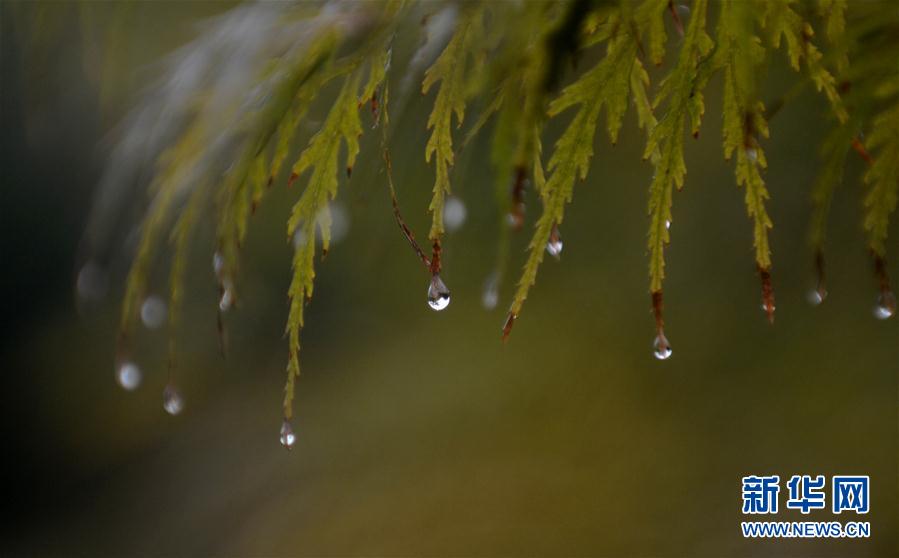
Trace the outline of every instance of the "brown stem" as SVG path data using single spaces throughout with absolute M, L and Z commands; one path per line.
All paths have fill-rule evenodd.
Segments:
M 873 164 L 874 160 L 870 153 L 866 149 L 858 137 L 857 136 L 853 138 L 851 145 L 858 155 L 869 165 Z
M 657 353 L 656 354 L 657 358 L 666 359 L 671 353 L 671 348 L 668 340 L 664 333 L 663 304 L 663 294 L 662 290 L 651 292 L 652 304 L 652 309 L 655 320 L 657 334 L 655 344 Z
M 891 292 L 890 279 L 887 269 L 885 258 L 875 253 L 874 255 L 873 253 L 875 270 L 875 276 L 878 280 L 880 293 L 885 294 Z
M 668 9 L 671 15 L 676 29 L 680 37 L 684 37 L 684 27 L 683 23 L 678 14 L 673 0 L 669 0 L 668 5 Z
M 379 92 L 376 90 L 372 95 L 370 102 L 370 109 L 372 116 L 373 121 L 372 128 L 376 128 L 380 120 L 380 108 L 378 96 Z
M 522 228 L 524 221 L 524 212 L 525 208 L 524 199 L 527 172 L 525 166 L 521 165 L 515 168 L 514 180 L 511 195 L 511 206 L 510 213 L 512 228 L 517 231 Z
M 654 316 L 657 331 L 660 335 L 663 331 L 664 326 L 663 311 L 663 292 L 660 290 L 651 293 L 653 314 Z
M 503 342 L 507 341 L 508 337 L 511 332 L 512 328 L 517 317 L 513 312 L 509 312 L 503 326 L 502 331 L 502 338 Z
M 433 241 L 432 248 L 432 255 L 430 263 L 429 269 L 432 275 L 438 275 L 441 270 L 441 244 L 439 238 Z
M 399 209 L 398 201 L 392 175 L 392 165 L 389 151 L 385 144 L 383 154 L 394 216 L 398 226 L 409 243 L 426 268 L 431 269 L 432 263 L 415 239 L 414 235 L 404 220 Z
M 758 266 L 762 287 L 762 293 L 763 307 L 767 315 L 769 323 L 773 324 L 775 307 L 774 300 L 774 293 L 771 278 L 770 270 L 762 267 Z

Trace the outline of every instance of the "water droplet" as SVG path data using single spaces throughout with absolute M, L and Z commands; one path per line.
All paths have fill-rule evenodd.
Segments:
M 659 332 L 654 341 L 653 346 L 654 351 L 653 352 L 654 356 L 659 360 L 665 360 L 671 357 L 673 350 L 663 332 Z
M 107 275 L 104 269 L 93 261 L 89 261 L 79 270 L 76 281 L 76 289 L 79 296 L 86 300 L 96 301 L 102 299 L 107 291 L 108 285 Z
M 161 297 L 153 295 L 146 298 L 142 304 L 140 314 L 141 320 L 145 327 L 152 329 L 156 329 L 162 326 L 167 316 L 167 308 L 166 304 Z
M 467 215 L 467 209 L 463 202 L 458 197 L 450 197 L 446 199 L 444 206 L 443 215 L 445 229 L 449 232 L 453 232 L 459 229 L 465 222 Z
M 329 205 L 331 221 L 330 230 L 331 234 L 330 243 L 335 244 L 340 242 L 345 238 L 349 231 L 350 227 L 350 220 L 348 212 L 342 203 L 332 202 Z
M 823 289 L 811 289 L 807 294 L 807 299 L 809 303 L 813 306 L 817 306 L 821 304 L 827 296 L 827 291 Z
M 428 290 L 428 303 L 431 308 L 436 311 L 444 310 L 450 304 L 450 292 L 438 274 L 434 274 L 430 282 Z
M 221 312 L 226 312 L 232 307 L 234 299 L 233 290 L 230 281 L 225 281 L 222 288 L 221 295 L 219 303 L 219 308 Z
M 164 390 L 163 395 L 163 406 L 166 412 L 173 416 L 179 414 L 183 409 L 184 405 L 184 401 L 179 391 L 171 384 L 168 384 Z
M 563 248 L 563 244 L 561 240 L 557 240 L 553 241 L 552 240 L 546 244 L 546 250 L 553 256 L 558 258 L 561 253 Z
M 896 308 L 896 298 L 892 291 L 888 290 L 882 292 L 878 297 L 874 312 L 875 317 L 882 320 L 889 319 L 895 314 Z
M 754 148 L 750 148 L 746 149 L 746 155 L 748 159 L 752 162 L 756 162 L 758 159 L 758 154 L 756 149 Z
M 498 278 L 496 273 L 491 273 L 485 282 L 482 294 L 482 304 L 485 309 L 492 310 L 497 306 L 499 298 L 498 285 Z
M 142 374 L 140 369 L 134 362 L 126 361 L 119 365 L 116 372 L 116 377 L 117 381 L 122 388 L 128 391 L 132 391 L 138 388 L 142 379 Z
M 213 268 L 214 272 L 217 277 L 221 277 L 225 265 L 225 261 L 223 256 L 220 252 L 216 251 L 213 256 Z
M 671 221 L 670 220 L 666 220 L 665 224 L 666 230 L 670 230 L 671 225 Z
M 557 258 L 559 258 L 563 248 L 563 243 L 558 229 L 555 225 L 551 232 L 549 241 L 547 242 L 546 249 L 549 254 Z
M 291 450 L 296 440 L 295 434 L 289 421 L 285 419 L 282 424 L 280 431 L 280 442 L 286 449 Z

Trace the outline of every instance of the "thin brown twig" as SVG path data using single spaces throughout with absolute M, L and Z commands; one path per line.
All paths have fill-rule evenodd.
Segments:
M 684 37 L 684 26 L 682 21 L 678 14 L 675 6 L 673 0 L 669 0 L 668 4 L 668 8 L 673 20 L 676 29 L 680 37 Z
M 873 164 L 874 160 L 873 158 L 863 145 L 858 136 L 857 136 L 852 139 L 851 146 L 856 153 L 869 165 Z
M 403 234 L 415 252 L 427 269 L 431 270 L 433 266 L 431 258 L 430 260 L 415 239 L 411 230 L 407 225 L 400 212 L 396 191 L 392 175 L 392 165 L 390 155 L 385 141 L 383 148 L 383 155 L 384 159 L 388 185 L 392 203 L 393 213 L 396 221 Z M 439 262 L 439 245 L 435 243 L 437 250 L 435 259 Z

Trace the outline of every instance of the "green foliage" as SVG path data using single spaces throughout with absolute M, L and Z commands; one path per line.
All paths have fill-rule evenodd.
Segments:
M 607 54 L 595 67 L 585 73 L 579 80 L 565 88 L 559 97 L 550 103 L 548 114 L 554 116 L 572 107 L 579 107 L 572 120 L 556 144 L 548 165 L 549 178 L 539 190 L 544 206 L 529 247 L 529 254 L 510 309 L 512 315 L 517 317 L 534 281 L 553 227 L 563 223 L 565 204 L 571 201 L 574 183 L 577 178 L 585 180 L 593 152 L 594 135 L 601 109 L 605 106 L 608 135 L 612 141 L 616 141 L 626 107 L 631 73 L 637 51 L 637 41 L 630 31 L 624 31 L 620 36 L 610 41 Z
M 520 312 L 534 283 L 548 243 L 563 222 L 576 182 L 587 180 L 602 111 L 605 131 L 611 143 L 617 142 L 628 106 L 633 103 L 637 126 L 647 134 L 643 156 L 655 170 L 647 190 L 649 281 L 659 333 L 673 192 L 685 186 L 687 134 L 698 135 L 705 110 L 704 90 L 719 75 L 723 86 L 721 135 L 724 158 L 733 159 L 736 184 L 743 188 L 765 300 L 771 301 L 768 190 L 764 178 L 768 156 L 761 143 L 769 134 L 768 120 L 791 101 L 804 83 L 812 83 L 827 101 L 832 130 L 821 142 L 822 172 L 812 187 L 811 243 L 820 255 L 833 194 L 849 168 L 847 158 L 856 151 L 866 164 L 863 224 L 871 251 L 883 258 L 899 190 L 899 11 L 882 3 L 849 4 L 846 0 L 818 0 L 813 10 L 792 0 L 692 2 L 688 14 L 666 0 L 594 2 L 472 2 L 450 7 L 425 3 L 426 12 L 444 8 L 456 14 L 446 45 L 437 45 L 438 56 L 420 78 L 423 95 L 436 88 L 426 126 L 430 133 L 424 159 L 435 168 L 429 237 L 436 249 L 429 261 L 400 216 L 390 170 L 386 105 L 394 36 L 403 29 L 411 3 L 362 4 L 349 18 L 324 19 L 304 37 L 301 49 L 273 49 L 272 59 L 258 70 L 258 80 L 269 85 L 268 94 L 245 109 L 229 105 L 217 112 L 208 110 L 209 91 L 200 91 L 186 103 L 184 125 L 157 158 L 140 240 L 129 276 L 122 309 L 122 336 L 125 340 L 142 301 L 159 241 L 169 227 L 174 254 L 169 275 L 173 331 L 177 324 L 192 234 L 209 207 L 214 207 L 219 282 L 231 289 L 237 281 L 239 254 L 256 207 L 282 174 L 298 140 L 298 129 L 321 91 L 341 87 L 327 115 L 296 158 L 286 183 L 301 185 L 287 224 L 288 239 L 295 239 L 287 332 L 289 352 L 283 414 L 291 417 L 305 302 L 312 296 L 318 235 L 324 256 L 330 247 L 330 202 L 337 194 L 341 172 L 350 173 L 360 151 L 361 107 L 370 108 L 375 125 L 380 124 L 387 179 L 398 223 L 427 266 L 435 262 L 443 232 L 443 207 L 455 158 L 453 130 L 462 126 L 469 104 L 481 113 L 465 131 L 460 149 L 488 130 L 500 218 L 515 217 L 500 235 L 500 273 L 506 258 L 508 237 L 521 226 L 528 182 L 541 204 L 509 312 L 506 332 Z M 778 102 L 764 104 L 760 90 L 774 51 L 783 47 L 788 65 L 801 74 Z M 221 119 L 235 123 L 229 137 L 238 147 L 225 172 L 205 173 L 210 138 L 218 137 Z M 567 119 L 544 168 L 542 149 L 545 125 L 555 119 Z M 319 21 L 312 8 L 285 11 L 285 20 Z M 666 63 L 659 83 L 652 84 L 647 67 Z M 822 51 L 814 42 L 816 26 L 827 39 Z
M 754 33 L 753 5 L 739 0 L 727 0 L 721 4 L 721 12 L 718 27 L 717 47 L 715 65 L 723 68 L 724 91 L 723 124 L 724 152 L 728 160 L 736 152 L 736 182 L 745 188 L 745 202 L 749 216 L 754 220 L 754 240 L 756 262 L 761 269 L 768 270 L 771 265 L 768 231 L 773 225 L 765 207 L 765 200 L 770 198 L 760 171 L 766 167 L 765 156 L 757 137 L 768 137 L 768 126 L 763 114 L 764 106 L 757 98 L 756 76 L 766 54 L 760 40 Z
M 646 0 L 636 10 L 635 21 L 645 32 L 648 57 L 653 64 L 660 66 L 664 58 L 668 36 L 665 29 L 664 13 L 669 4 L 668 0 Z M 626 9 L 627 5 L 623 4 L 621 9 Z
M 851 126 L 835 126 L 824 140 L 820 149 L 821 153 L 822 167 L 812 189 L 812 199 L 814 207 L 811 219 L 809 238 L 811 244 L 815 250 L 821 250 L 826 236 L 826 223 L 834 192 L 843 178 L 847 157 L 854 134 Z
M 867 149 L 875 154 L 873 161 L 865 174 L 864 179 L 870 189 L 864 201 L 865 210 L 864 227 L 868 233 L 871 250 L 880 256 L 885 256 L 886 251 L 885 242 L 887 238 L 890 216 L 895 211 L 899 194 L 899 102 L 876 117 L 873 123 L 873 129 L 866 142 Z M 899 80 L 895 80 L 893 94 L 899 93 Z
M 291 418 L 295 379 L 299 374 L 299 335 L 304 323 L 303 318 L 304 305 L 313 293 L 315 244 L 317 224 L 321 234 L 323 254 L 329 250 L 331 218 L 328 202 L 337 195 L 339 169 L 338 162 L 341 140 L 346 146 L 345 167 L 349 175 L 359 151 L 359 137 L 363 133 L 358 111 L 357 93 L 359 85 L 359 76 L 355 73 L 345 79 L 344 84 L 320 131 L 313 136 L 293 167 L 293 175 L 299 176 L 311 169 L 309 181 L 300 198 L 293 207 L 287 226 L 287 233 L 289 242 L 299 230 L 301 235 L 293 260 L 293 276 L 289 289 L 290 307 L 286 331 L 289 347 L 288 378 L 285 388 L 284 417 Z
M 427 126 L 432 132 L 425 149 L 425 160 L 430 163 L 433 155 L 435 160 L 436 174 L 432 200 L 429 207 L 432 214 L 432 223 L 428 237 L 433 241 L 438 242 L 444 233 L 443 210 L 445 197 L 450 193 L 449 168 L 454 164 L 454 153 L 452 145 L 452 119 L 454 114 L 457 123 L 460 127 L 464 118 L 466 101 L 469 95 L 468 78 L 468 61 L 479 38 L 482 34 L 481 23 L 482 9 L 477 7 L 464 14 L 448 44 L 432 66 L 426 71 L 422 86 L 422 93 L 426 95 L 434 84 L 440 82 L 433 109 L 428 119 Z
M 659 91 L 653 103 L 655 109 L 667 100 L 665 113 L 649 133 L 644 157 L 653 159 L 655 171 L 650 187 L 649 202 L 650 227 L 648 237 L 648 246 L 650 254 L 650 292 L 661 291 L 665 273 L 664 247 L 670 241 L 669 226 L 672 220 L 671 209 L 673 189 L 683 187 L 686 170 L 684 159 L 684 128 L 689 124 L 692 133 L 697 135 L 704 108 L 702 90 L 708 78 L 707 57 L 713 45 L 705 29 L 707 4 L 706 0 L 699 0 L 693 4 L 691 19 L 684 38 L 677 64 L 670 74 L 661 82 Z
M 812 41 L 814 34 L 813 27 L 792 9 L 795 0 L 768 0 L 763 4 L 764 10 L 762 17 L 763 25 L 767 28 L 772 46 L 776 49 L 780 47 L 782 39 L 785 43 L 790 64 L 795 70 L 800 71 L 800 62 L 804 62 L 806 72 L 815 85 L 817 90 L 824 93 L 831 104 L 835 116 L 842 122 L 849 117 L 837 91 L 835 79 L 823 63 L 823 55 Z M 839 16 L 834 14 L 837 19 L 828 23 L 834 27 L 834 32 L 838 34 L 840 29 Z M 834 11 L 839 11 L 840 6 L 838 1 L 834 7 Z

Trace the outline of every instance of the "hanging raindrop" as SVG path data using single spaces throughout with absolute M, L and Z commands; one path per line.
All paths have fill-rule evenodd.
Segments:
M 157 329 L 162 326 L 165 321 L 167 314 L 167 306 L 161 297 L 153 295 L 146 298 L 142 304 L 140 312 L 141 322 L 149 329 Z
M 827 296 L 827 291 L 822 288 L 816 288 L 814 289 L 810 289 L 807 295 L 807 299 L 809 303 L 813 306 L 817 306 L 821 304 Z
M 554 225 L 550 234 L 550 238 L 546 245 L 546 249 L 553 257 L 559 258 L 563 248 L 563 243 L 557 226 Z
M 443 216 L 445 228 L 448 232 L 454 232 L 462 227 L 467 217 L 467 209 L 463 202 L 458 197 L 448 197 L 444 204 Z
M 116 379 L 120 386 L 127 391 L 132 391 L 138 388 L 141 382 L 142 376 L 140 368 L 134 363 L 129 361 L 125 361 L 120 364 L 116 371 Z
M 432 277 L 428 290 L 428 303 L 431 308 L 436 311 L 444 310 L 450 304 L 450 291 L 442 280 L 439 275 L 435 273 Z
M 173 416 L 178 414 L 183 410 L 184 402 L 180 393 L 171 383 L 165 387 L 163 394 L 163 406 L 166 412 Z
M 221 295 L 219 303 L 219 309 L 223 312 L 228 311 L 231 307 L 233 303 L 233 291 L 231 287 L 226 283 L 222 288 Z
M 295 442 L 295 436 L 294 432 L 290 423 L 287 419 L 284 419 L 280 431 L 280 442 L 286 449 L 291 450 Z
M 896 298 L 891 290 L 886 290 L 881 292 L 878 297 L 874 312 L 875 317 L 879 319 L 884 320 L 891 318 L 895 314 L 896 308 Z
M 668 341 L 663 332 L 660 331 L 655 338 L 653 345 L 653 355 L 659 360 L 666 360 L 674 353 Z

